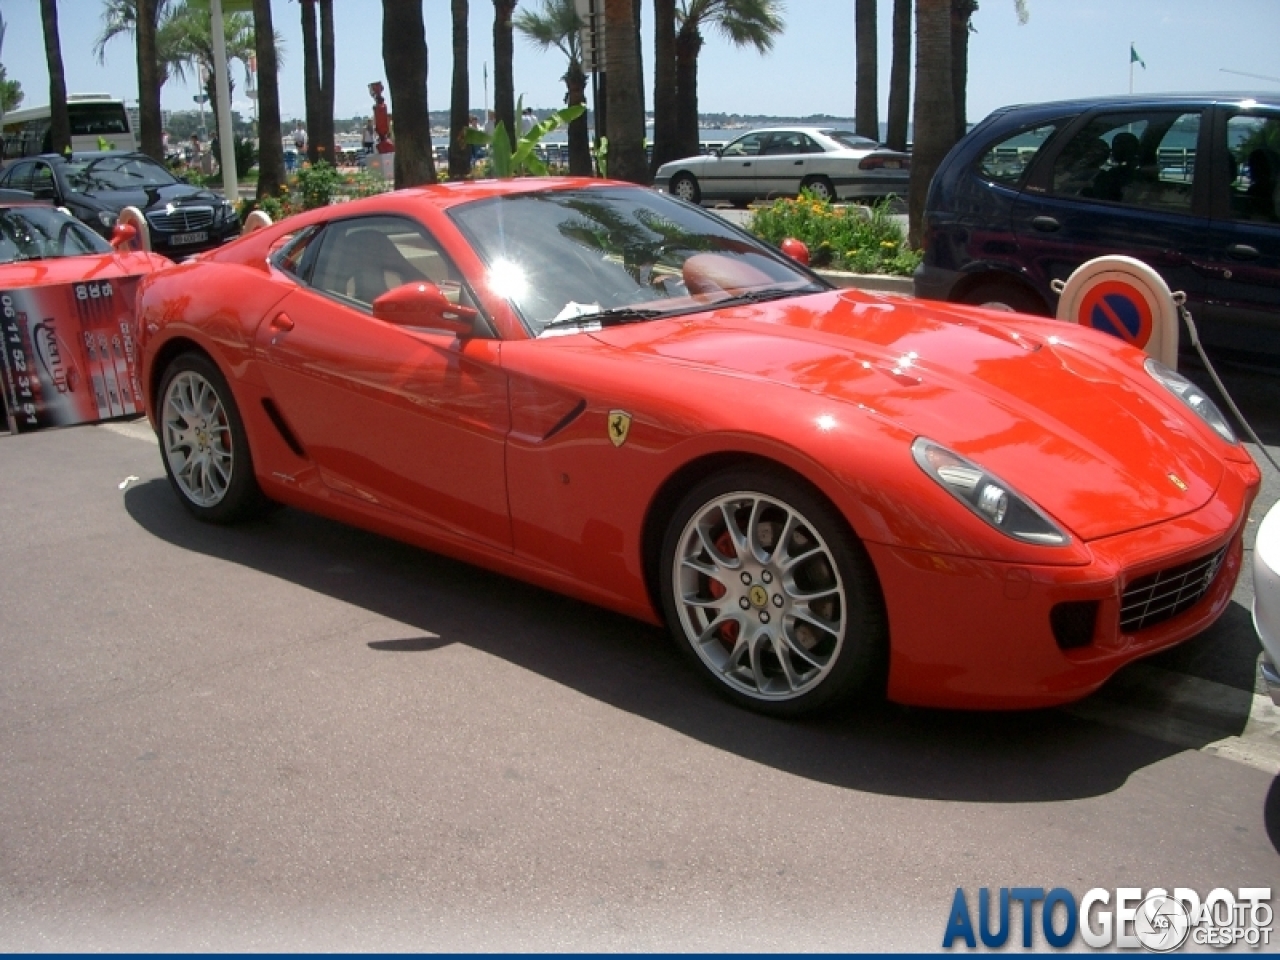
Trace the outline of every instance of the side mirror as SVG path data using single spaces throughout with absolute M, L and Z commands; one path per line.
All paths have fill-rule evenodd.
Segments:
M 781 242 L 780 249 L 787 256 L 806 267 L 810 266 L 810 254 L 806 244 L 795 238 L 788 237 Z
M 426 280 L 398 286 L 376 298 L 372 305 L 374 317 L 392 325 L 442 330 L 464 338 L 473 334 L 477 311 L 471 308 L 451 303 L 436 285 Z

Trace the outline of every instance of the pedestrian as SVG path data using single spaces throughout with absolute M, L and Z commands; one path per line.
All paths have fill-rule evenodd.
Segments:
M 307 131 L 300 121 L 295 121 L 295 127 L 293 133 L 294 144 L 299 163 L 305 155 L 307 147 Z
M 484 156 L 484 150 L 483 146 L 477 143 L 469 143 L 469 169 L 474 167 L 477 162 Z M 470 115 L 468 119 L 468 130 L 480 131 L 480 126 L 479 119 L 474 115 Z
M 198 133 L 193 133 L 190 138 L 188 148 L 187 163 L 189 167 L 198 168 L 203 151 L 201 141 Z
M 362 138 L 362 149 L 365 154 L 369 154 L 373 152 L 376 135 L 372 119 L 367 119 L 363 129 Z
M 522 135 L 527 135 L 538 122 L 531 107 L 526 107 L 523 111 L 521 121 L 521 131 Z

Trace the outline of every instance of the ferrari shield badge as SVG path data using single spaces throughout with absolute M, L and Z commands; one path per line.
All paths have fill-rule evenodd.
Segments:
M 619 447 L 626 441 L 631 423 L 631 416 L 623 410 L 612 410 L 608 416 L 608 432 L 609 438 L 615 447 Z

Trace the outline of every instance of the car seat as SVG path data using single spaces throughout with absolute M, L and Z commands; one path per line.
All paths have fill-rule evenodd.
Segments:
M 346 294 L 354 299 L 370 305 L 379 296 L 393 288 L 422 278 L 421 274 L 410 264 L 391 240 L 384 234 L 375 230 L 360 230 L 348 235 L 345 239 L 351 260 L 349 267 Z
M 1280 157 L 1265 148 L 1258 148 L 1249 153 L 1247 161 L 1250 183 L 1246 192 L 1249 202 L 1249 218 L 1274 222 L 1280 219 L 1277 208 L 1277 198 L 1278 174 L 1280 174 Z

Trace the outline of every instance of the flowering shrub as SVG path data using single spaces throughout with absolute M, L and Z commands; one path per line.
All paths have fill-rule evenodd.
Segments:
M 839 206 L 817 199 L 805 191 L 797 198 L 780 199 L 754 213 L 748 227 L 755 235 L 775 245 L 790 237 L 800 240 L 809 248 L 812 266 L 861 273 L 874 273 L 910 276 L 921 260 L 920 254 L 908 248 L 901 227 L 891 218 L 889 200 L 882 200 L 873 207 Z
M 375 195 L 392 189 L 391 183 L 365 169 L 343 174 L 324 161 L 313 165 L 304 163 L 296 175 L 281 187 L 280 196 L 241 201 L 239 211 L 242 221 L 253 209 L 261 209 L 275 221 L 296 213 L 337 202 Z

